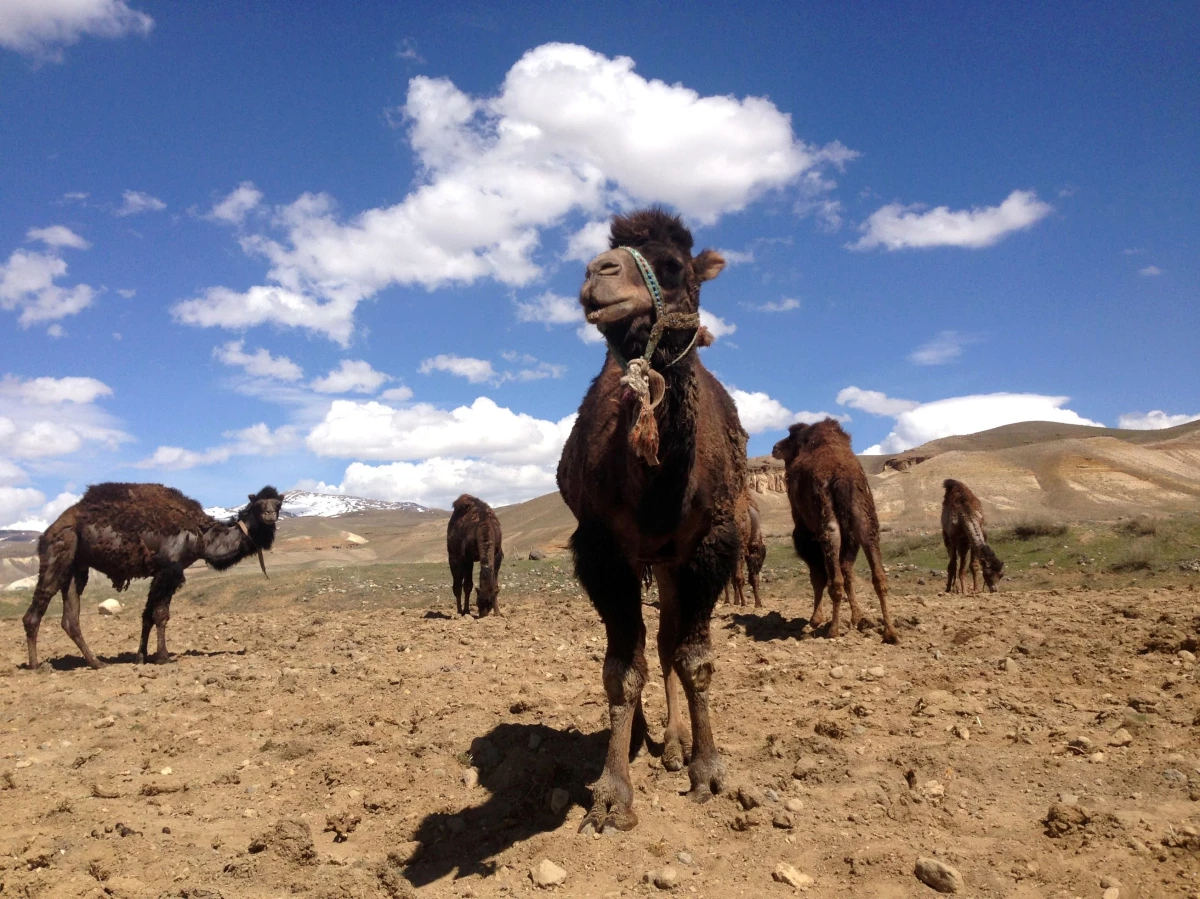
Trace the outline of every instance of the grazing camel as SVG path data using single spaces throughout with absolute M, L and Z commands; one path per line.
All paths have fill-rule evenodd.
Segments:
M 602 678 L 609 705 L 611 733 L 604 771 L 593 790 L 593 802 L 580 831 L 628 830 L 636 825 L 629 761 L 648 737 L 641 697 L 647 674 L 639 576 L 650 567 L 661 596 L 658 653 L 665 683 L 667 708 L 663 761 L 667 770 L 679 770 L 688 759 L 692 798 L 701 801 L 722 790 L 725 776 L 709 720 L 709 689 L 715 667 L 709 634 L 711 613 L 741 551 L 734 507 L 744 485 L 746 436 L 731 398 L 692 350 L 710 338 L 698 322 L 700 284 L 717 276 L 726 263 L 714 250 L 692 256 L 693 236 L 678 217 L 656 208 L 613 218 L 609 249 L 589 262 L 579 298 L 588 321 L 598 326 L 609 344 L 604 365 L 587 392 L 560 460 L 557 476 L 560 492 L 579 523 L 570 541 L 576 573 L 604 623 L 608 640 Z M 686 736 L 675 689 L 681 682 L 691 718 L 691 738 Z
M 762 535 L 758 508 L 749 491 L 745 489 L 739 500 L 737 511 L 737 519 L 741 549 L 732 579 L 725 587 L 725 602 L 730 603 L 730 585 L 733 589 L 732 604 L 745 607 L 744 585 L 748 578 L 754 597 L 755 608 L 762 608 L 759 592 L 759 574 L 765 561 L 766 551 L 765 542 Z
M 146 661 L 150 628 L 157 627 L 157 654 L 152 660 L 161 664 L 169 660 L 165 637 L 172 597 L 185 580 L 184 569 L 201 559 L 216 570 L 225 570 L 246 557 L 256 555 L 266 575 L 262 551 L 272 548 L 282 497 L 273 487 L 263 487 L 233 519 L 222 523 L 207 515 L 196 501 L 171 488 L 158 484 L 105 483 L 89 487 L 79 502 L 62 513 L 39 539 L 39 576 L 31 605 L 23 619 L 27 640 L 29 669 L 38 668 L 37 637 L 40 624 L 53 594 L 61 591 L 63 598 L 62 626 L 81 651 L 88 665 L 96 669 L 104 666 L 88 648 L 79 625 L 80 599 L 92 568 L 108 576 L 117 592 L 126 589 L 132 579 L 151 577 L 137 658 L 138 663 Z
M 866 475 L 852 450 L 850 437 L 836 420 L 828 418 L 814 424 L 793 424 L 788 437 L 776 443 L 771 455 L 785 462 L 788 492 L 794 524 L 793 541 L 797 554 L 808 564 L 814 596 L 814 607 L 810 622 L 815 629 L 819 623 L 823 592 L 827 586 L 833 609 L 827 632 L 830 638 L 839 637 L 839 614 L 843 596 L 850 601 L 852 627 L 857 628 L 863 616 L 854 593 L 853 567 L 861 545 L 867 557 L 884 624 L 883 643 L 899 643 L 888 611 L 886 578 L 880 554 L 878 518 Z
M 969 558 L 972 577 L 972 593 L 979 593 L 979 575 L 981 561 L 984 582 L 990 592 L 996 592 L 996 584 L 1003 576 L 1003 563 L 987 543 L 984 515 L 980 501 L 966 485 L 954 479 L 946 479 L 943 484 L 945 489 L 941 517 L 943 540 L 949 555 L 946 592 L 953 592 L 957 581 L 957 592 L 965 594 L 965 571 Z
M 485 502 L 471 495 L 463 494 L 453 502 L 453 513 L 447 528 L 447 548 L 458 615 L 469 615 L 470 596 L 473 587 L 472 576 L 474 562 L 479 561 L 480 581 L 477 596 L 477 605 L 480 618 L 492 612 L 500 614 L 498 603 L 498 575 L 503 558 L 500 524 L 492 508 Z

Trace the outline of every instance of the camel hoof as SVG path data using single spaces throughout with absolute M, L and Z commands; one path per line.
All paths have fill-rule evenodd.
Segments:
M 607 811 L 602 803 L 592 809 L 584 819 L 578 832 L 584 835 L 610 835 L 619 832 L 632 830 L 638 823 L 638 817 L 631 807 L 623 809 L 615 807 Z
M 149 660 L 156 665 L 165 665 L 170 664 L 172 660 L 168 654 L 163 656 L 156 655 Z
M 88 662 L 89 666 L 94 670 L 100 670 L 109 666 L 107 663 L 97 660 L 93 660 Z
M 687 795 L 695 802 L 702 803 L 721 793 L 724 787 L 726 772 L 723 764 L 717 756 L 709 760 L 695 759 L 689 767 L 689 772 L 692 788 Z
M 672 772 L 681 770 L 688 763 L 690 755 L 690 747 L 683 739 L 678 736 L 669 733 L 664 735 L 664 745 L 662 759 L 664 769 Z
M 889 629 L 884 632 L 883 639 L 883 643 L 891 645 L 898 645 L 900 642 L 897 635 L 893 630 Z

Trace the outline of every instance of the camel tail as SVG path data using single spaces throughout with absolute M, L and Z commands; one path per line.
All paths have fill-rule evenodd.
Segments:
M 974 515 L 965 515 L 963 518 L 964 523 L 972 549 L 981 554 L 985 553 L 994 556 L 994 552 L 987 545 L 986 539 L 981 525 L 979 519 Z
M 491 584 L 495 576 L 494 566 L 495 562 L 495 550 L 493 530 L 485 520 L 479 532 L 480 576 L 481 586 L 485 583 Z
M 72 576 L 75 558 L 78 550 L 79 537 L 73 525 L 59 528 L 52 526 L 39 538 L 39 575 L 36 592 L 40 593 L 44 590 L 51 596 L 66 586 Z

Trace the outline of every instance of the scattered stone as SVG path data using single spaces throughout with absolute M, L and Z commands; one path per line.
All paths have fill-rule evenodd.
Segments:
M 1074 753 L 1078 755 L 1090 754 L 1094 749 L 1093 743 L 1090 738 L 1082 735 L 1071 740 L 1068 744 L 1068 748 Z
M 248 847 L 249 853 L 258 853 L 270 848 L 280 857 L 302 865 L 312 865 L 317 863 L 318 859 L 308 823 L 298 819 L 285 819 L 276 823 L 273 827 L 253 838 Z
M 355 831 L 361 820 L 361 816 L 347 811 L 328 815 L 324 832 L 334 832 L 334 843 L 347 842 L 349 835 Z
M 1052 838 L 1058 838 L 1086 826 L 1091 820 L 1089 815 L 1077 805 L 1067 805 L 1063 803 L 1056 803 L 1051 805 L 1046 816 L 1043 820 L 1046 835 Z
M 1019 666 L 1017 662 L 1010 657 L 1007 657 L 1002 661 L 1001 666 L 1002 670 L 1009 673 L 1014 673 L 1019 670 Z
M 829 673 L 831 678 L 838 679 L 845 677 L 846 671 L 844 666 L 839 665 L 831 669 Z
M 693 856 L 687 851 L 680 851 L 677 855 L 677 860 L 682 864 L 688 866 L 692 866 L 694 862 Z
M 1196 660 L 1195 654 L 1185 649 L 1178 650 L 1178 656 L 1182 661 L 1194 663 Z
M 1107 889 L 1115 887 L 1119 889 L 1121 886 L 1121 882 L 1114 877 L 1105 875 L 1100 878 L 1099 883 L 1102 889 Z
M 116 720 L 114 716 L 110 715 L 93 723 L 93 728 L 101 729 L 111 727 L 114 725 Z
M 570 801 L 570 794 L 566 789 L 560 788 L 553 788 L 550 799 L 550 808 L 553 814 L 559 814 L 566 808 Z
M 943 653 L 938 649 L 933 650 L 933 656 L 935 660 L 941 660 L 943 657 Z
M 791 830 L 794 826 L 794 820 L 790 812 L 780 811 L 775 814 L 772 823 L 776 828 Z
M 804 808 L 804 804 L 802 800 L 793 797 L 786 800 L 784 806 L 787 811 L 793 813 L 800 813 Z
M 955 868 L 935 859 L 922 857 L 917 860 L 914 870 L 915 876 L 929 887 L 941 893 L 956 893 L 963 887 L 963 877 Z
M 773 803 L 776 803 L 780 801 L 780 796 L 774 789 L 768 788 L 764 790 L 764 798 Z
M 1105 888 L 1102 894 L 1102 899 L 1120 899 L 1120 889 L 1116 887 Z
M 964 741 L 968 741 L 970 738 L 970 732 L 968 728 L 960 724 L 956 723 L 951 729 L 952 735 Z
M 871 678 L 878 679 L 882 678 L 886 676 L 886 669 L 882 666 L 874 666 L 867 669 L 867 673 Z
M 475 767 L 466 768 L 462 773 L 462 780 L 467 789 L 471 789 L 478 785 L 479 781 L 479 772 Z
M 542 888 L 549 888 L 560 885 L 565 881 L 567 874 L 565 870 L 547 859 L 543 859 L 530 869 L 530 878 L 535 885 Z
M 660 890 L 670 890 L 675 888 L 678 884 L 679 880 L 679 876 L 675 869 L 669 866 L 666 866 L 653 874 L 652 879 L 653 884 Z
M 792 865 L 781 862 L 773 869 L 772 876 L 775 881 L 787 884 L 799 890 L 806 891 L 813 885 L 814 879 L 809 875 L 799 871 Z
M 422 842 L 418 841 L 411 841 L 401 843 L 393 850 L 388 853 L 388 861 L 399 868 L 410 864 L 419 857 L 424 847 Z
M 1119 747 L 1129 746 L 1133 741 L 1133 736 L 1126 728 L 1120 728 L 1112 734 L 1108 742 L 1110 746 Z
M 117 616 L 123 609 L 122 605 L 116 598 L 110 598 L 103 601 L 98 604 L 98 611 L 101 616 Z
M 736 794 L 736 798 L 743 810 L 747 811 L 759 807 L 762 803 L 762 799 L 759 793 L 751 787 L 746 785 L 738 786 Z
M 535 548 L 530 551 L 528 557 L 529 561 L 538 561 L 545 560 L 547 556 L 543 550 Z

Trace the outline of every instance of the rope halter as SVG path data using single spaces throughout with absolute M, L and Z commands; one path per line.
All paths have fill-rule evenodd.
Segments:
M 681 361 L 695 346 L 700 333 L 699 313 L 666 312 L 661 289 L 652 267 L 638 250 L 628 245 L 616 248 L 628 252 L 634 261 L 652 298 L 655 318 L 643 355 L 632 360 L 626 360 L 613 340 L 605 335 L 610 351 L 624 372 L 620 383 L 631 390 L 639 403 L 637 416 L 628 436 L 634 453 L 650 466 L 658 466 L 659 437 L 654 411 L 660 404 L 665 393 L 665 380 L 662 374 L 652 368 L 652 358 L 665 331 L 693 329 L 693 336 L 683 351 L 664 367 L 669 368 Z

